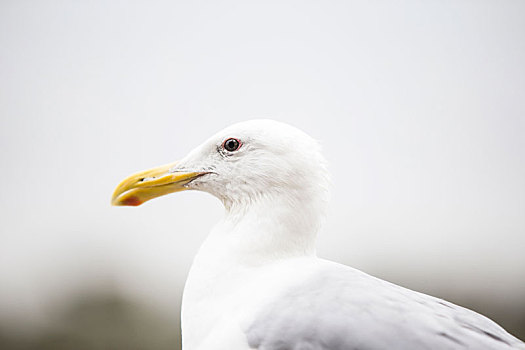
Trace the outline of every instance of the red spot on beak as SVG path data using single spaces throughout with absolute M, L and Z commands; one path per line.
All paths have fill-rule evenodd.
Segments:
M 132 196 L 128 198 L 127 198 L 124 200 L 122 202 L 123 205 L 132 206 L 138 206 L 142 204 L 143 203 L 138 197 Z

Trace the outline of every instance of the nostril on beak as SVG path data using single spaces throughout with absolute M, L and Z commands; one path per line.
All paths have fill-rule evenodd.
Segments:
M 156 179 L 159 177 L 153 176 L 151 177 L 140 178 L 138 181 L 139 182 L 151 181 Z

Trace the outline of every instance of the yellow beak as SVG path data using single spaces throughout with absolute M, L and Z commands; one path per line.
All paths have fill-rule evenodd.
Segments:
M 204 172 L 170 172 L 170 170 L 175 164 L 166 165 L 136 173 L 126 178 L 116 187 L 111 200 L 112 205 L 121 206 L 138 206 L 151 199 L 167 194 L 185 190 L 187 189 L 186 184 L 198 177 L 208 173 Z

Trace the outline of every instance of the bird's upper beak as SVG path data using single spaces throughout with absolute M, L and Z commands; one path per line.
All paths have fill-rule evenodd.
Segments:
M 166 165 L 143 171 L 134 174 L 126 178 L 116 187 L 111 200 L 112 205 L 121 206 L 138 206 L 151 199 L 167 194 L 185 190 L 187 189 L 186 185 L 191 181 L 207 173 L 205 172 L 184 172 L 170 171 L 174 168 L 175 164 Z

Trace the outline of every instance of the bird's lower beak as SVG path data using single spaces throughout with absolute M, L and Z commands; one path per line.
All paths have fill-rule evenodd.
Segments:
M 118 185 L 113 194 L 111 201 L 112 205 L 121 206 L 138 206 L 151 199 L 167 194 L 185 190 L 187 189 L 186 185 L 191 181 L 200 176 L 206 174 L 201 172 L 174 172 L 170 171 L 176 164 L 166 165 L 136 173 L 126 178 Z

